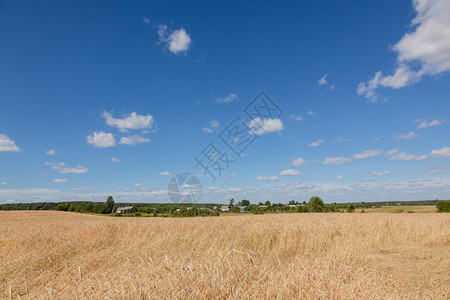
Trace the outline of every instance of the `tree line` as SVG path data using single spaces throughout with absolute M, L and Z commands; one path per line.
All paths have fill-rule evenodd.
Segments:
M 131 216 L 151 215 L 156 216 L 186 217 L 197 216 L 215 216 L 220 214 L 222 204 L 207 203 L 185 204 L 163 203 L 115 203 L 112 196 L 109 196 L 105 202 L 75 201 L 69 202 L 16 203 L 12 204 L 0 204 L 0 210 L 52 210 L 84 213 L 107 214 L 114 214 L 118 207 L 129 206 L 133 206 L 132 211 L 124 215 Z M 235 200 L 230 198 L 229 207 L 230 211 L 236 213 L 244 212 L 258 214 L 262 214 L 266 212 L 294 212 L 298 213 L 319 212 L 353 212 L 357 209 L 361 209 L 375 207 L 394 205 L 436 205 L 437 212 L 450 212 L 450 200 L 401 201 L 368 202 L 352 203 L 337 203 L 325 204 L 321 198 L 317 196 L 313 196 L 307 201 L 299 202 L 291 199 L 288 204 L 278 203 L 272 203 L 269 201 L 252 204 L 249 200 L 244 199 L 235 204 Z M 121 214 L 115 214 L 117 217 Z

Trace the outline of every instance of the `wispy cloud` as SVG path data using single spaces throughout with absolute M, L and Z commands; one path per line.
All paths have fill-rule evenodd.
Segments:
M 353 158 L 358 159 L 365 159 L 377 156 L 383 153 L 383 150 L 379 149 L 372 149 L 374 150 L 369 150 L 359 153 L 353 155 Z
M 418 137 L 418 135 L 417 134 L 413 132 L 408 132 L 410 133 L 403 133 L 399 135 L 395 134 L 394 133 L 394 138 L 400 140 L 408 140 L 413 139 Z
M 203 127 L 202 130 L 204 132 L 211 133 L 216 130 L 218 129 L 219 125 L 219 121 L 213 119 L 209 122 L 208 126 Z
M 445 172 L 446 171 L 446 167 L 444 166 L 436 166 L 429 168 L 427 172 L 427 173 L 432 174 L 440 174 Z
M 122 161 L 114 157 L 111 157 L 111 161 L 116 163 L 120 163 Z
M 129 146 L 133 146 L 140 143 L 148 143 L 150 142 L 150 138 L 140 137 L 142 136 L 132 135 L 134 136 L 129 136 L 123 137 L 120 139 L 119 144 L 127 145 Z
M 288 116 L 290 117 L 289 118 L 292 120 L 298 121 L 302 121 L 303 119 L 304 118 L 299 115 L 292 114 Z
M 446 123 L 446 121 L 445 119 L 439 120 L 440 119 L 435 119 L 433 120 L 428 122 L 425 120 L 420 119 L 416 119 L 415 122 L 418 123 L 417 128 L 420 129 L 436 126 L 438 126 L 442 125 Z
M 402 153 L 399 153 L 389 157 L 388 159 L 391 160 L 407 160 L 405 161 L 412 160 L 425 160 L 427 157 L 427 155 L 413 154 L 408 154 L 404 152 L 400 152 Z
M 378 171 L 380 172 L 376 171 L 372 172 L 372 175 L 375 176 L 386 176 L 391 174 L 392 173 L 388 170 L 384 171 Z
M 278 180 L 278 177 L 276 176 L 264 176 L 260 175 L 256 177 L 257 180 L 264 181 L 274 181 L 274 182 Z
M 57 151 L 54 149 L 48 149 L 50 150 L 47 150 L 46 149 L 45 154 L 49 156 L 53 156 L 56 155 Z
M 67 179 L 63 179 L 57 178 L 58 179 L 54 179 L 53 182 L 56 183 L 67 183 Z
M 159 174 L 162 176 L 171 176 L 172 174 L 170 172 L 166 171 L 162 172 Z
M 233 93 L 229 93 L 227 96 L 223 97 L 218 97 L 214 100 L 218 103 L 230 103 L 239 100 L 239 98 L 237 94 Z
M 59 173 L 64 174 L 72 173 L 75 174 L 83 174 L 88 172 L 88 168 L 85 167 L 80 165 L 77 166 L 72 168 L 67 166 L 64 162 L 56 163 L 45 162 L 45 165 L 51 166 L 53 170 Z
M 322 139 L 318 139 L 318 140 L 309 144 L 310 147 L 317 147 L 321 145 L 324 141 Z
M 305 173 L 302 173 L 296 170 L 292 169 L 286 169 L 288 170 L 284 170 L 280 172 L 280 175 L 283 176 L 298 176 L 303 174 Z
M 326 157 L 324 161 L 322 163 L 323 165 L 336 164 L 341 164 L 346 163 L 352 161 L 352 159 L 351 158 L 343 157 Z
M 335 88 L 335 84 L 329 84 L 329 81 L 328 83 L 327 78 L 328 74 L 324 74 L 321 79 L 318 80 L 318 85 L 321 86 L 329 87 L 329 89 L 334 90 Z
M 392 149 L 385 152 L 386 157 L 387 156 L 391 156 L 397 153 L 398 153 L 399 149 Z

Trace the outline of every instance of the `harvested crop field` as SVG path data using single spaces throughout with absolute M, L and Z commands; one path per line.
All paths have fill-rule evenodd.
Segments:
M 171 298 L 196 299 L 201 298 L 268 299 L 321 298 L 358 298 L 373 299 L 386 298 L 407 299 L 418 298 L 449 299 L 450 292 L 450 214 L 347 214 L 284 214 L 183 218 L 119 218 L 63 212 L 25 211 L 0 212 L 0 299 L 54 298 L 139 299 Z

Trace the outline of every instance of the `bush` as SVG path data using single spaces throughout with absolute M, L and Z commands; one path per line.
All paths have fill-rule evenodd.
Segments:
M 115 213 L 114 216 L 117 217 L 122 217 L 122 214 L 118 213 Z
M 440 212 L 450 212 L 450 200 L 445 200 L 443 201 L 438 201 L 436 205 L 437 211 Z
M 256 211 L 255 209 L 253 213 L 256 215 L 259 214 L 264 214 L 264 213 L 263 209 L 257 208 Z
M 142 214 L 138 212 L 138 213 L 133 214 L 135 215 L 133 216 L 138 217 L 142 216 Z
M 351 213 L 355 211 L 355 205 L 354 207 L 353 203 L 349 205 L 347 209 L 347 212 Z

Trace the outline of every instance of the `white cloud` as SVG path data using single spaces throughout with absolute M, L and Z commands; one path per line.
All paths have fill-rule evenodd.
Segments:
M 317 147 L 321 145 L 324 141 L 322 139 L 318 139 L 318 140 L 309 144 L 310 147 Z
M 387 156 L 390 156 L 395 154 L 400 150 L 398 149 L 392 149 L 390 150 L 385 152 L 386 157 Z
M 411 25 L 412 31 L 404 35 L 399 42 L 391 48 L 397 53 L 397 68 L 392 75 L 384 76 L 381 71 L 377 72 L 375 76 L 367 83 L 361 82 L 357 89 L 358 95 L 364 95 L 371 102 L 376 102 L 378 98 L 375 91 L 379 87 L 389 87 L 398 89 L 414 83 L 420 81 L 423 75 L 437 75 L 450 70 L 450 17 L 448 12 L 450 11 L 450 1 L 446 0 L 414 0 L 413 4 L 416 11 L 417 15 L 412 21 Z
M 277 181 L 278 179 L 278 177 L 276 176 L 264 176 L 260 175 L 256 177 L 257 180 L 264 181 Z
M 131 136 L 123 137 L 120 139 L 119 144 L 127 145 L 129 146 L 133 146 L 139 143 L 146 143 L 150 142 L 150 138 L 146 138 L 134 135 L 135 136 Z
M 167 171 L 163 171 L 165 172 L 161 172 L 160 175 L 163 176 L 171 176 L 171 173 Z
M 120 163 L 122 161 L 114 157 L 111 157 L 111 161 L 116 163 Z
M 145 129 L 152 128 L 154 120 L 152 116 L 148 114 L 146 115 L 140 115 L 133 111 L 132 113 L 125 117 L 121 119 L 112 117 L 112 113 L 107 112 L 103 112 L 103 116 L 105 119 L 107 125 L 116 127 L 122 132 L 128 132 L 128 130 Z
M 95 132 L 92 134 L 86 137 L 87 141 L 87 143 L 92 145 L 98 148 L 104 148 L 111 147 L 115 146 L 116 141 L 112 133 L 107 133 L 100 131 L 102 132 Z
M 302 121 L 303 119 L 300 115 L 296 115 L 292 114 L 288 117 L 292 120 L 298 121 Z
M 369 150 L 359 153 L 353 155 L 353 158 L 358 159 L 364 159 L 372 157 L 377 156 L 383 153 L 383 150 L 379 149 L 372 149 L 374 150 Z
M 151 21 L 149 18 L 145 17 L 142 18 L 142 19 L 144 23 L 148 25 L 149 23 L 150 25 Z
M 7 185 L 7 182 L 3 181 L 1 183 L 0 181 L 0 185 Z
M 441 120 L 435 119 L 429 122 L 428 122 L 425 120 L 418 119 L 414 121 L 418 123 L 419 123 L 417 127 L 419 129 L 427 128 L 428 127 L 439 126 L 445 124 L 446 120 Z
M 181 52 L 182 52 L 186 53 L 189 49 L 191 43 L 191 39 L 189 35 L 186 32 L 184 28 L 180 28 L 182 29 L 176 30 L 168 37 L 169 49 L 172 53 L 177 54 Z
M 427 173 L 432 174 L 439 174 L 445 172 L 446 168 L 444 167 L 432 167 L 434 168 L 430 168 L 427 172 Z
M 450 147 L 443 147 L 443 148 L 435 150 L 432 150 L 432 152 L 430 154 L 431 157 L 435 158 L 439 158 L 450 157 Z
M 45 154 L 49 156 L 53 156 L 56 155 L 57 151 L 54 149 L 48 149 L 50 150 L 47 150 L 46 149 Z
M 307 115 L 311 116 L 315 116 L 315 113 L 310 110 L 311 111 L 308 111 Z
M 318 82 L 319 86 L 328 85 L 328 83 L 326 79 L 327 75 L 326 73 Z
M 210 121 L 210 124 L 211 128 L 217 129 L 219 126 L 219 121 L 213 119 L 213 120 Z
M 141 187 L 145 185 L 141 183 L 140 183 L 134 183 L 132 184 L 136 187 Z
M 346 163 L 352 161 L 352 159 L 351 158 L 343 157 L 326 157 L 324 161 L 322 163 L 323 165 L 334 164 L 341 164 Z
M 234 93 L 229 93 L 228 95 L 224 97 L 220 97 L 216 98 L 216 102 L 219 103 L 230 103 L 240 99 L 239 98 L 238 95 Z
M 292 161 L 292 165 L 295 166 L 302 166 L 306 164 L 306 162 L 303 158 L 299 157 L 300 158 L 296 158 Z
M 284 170 L 280 172 L 280 175 L 283 176 L 297 176 L 302 175 L 302 173 L 296 170 L 292 169 L 286 169 L 288 170 Z
M 407 140 L 415 138 L 419 137 L 418 136 L 417 134 L 413 132 L 408 132 L 410 133 L 403 133 L 399 136 L 396 134 L 394 134 L 394 138 L 396 139 L 403 140 Z
M 338 180 L 344 179 L 346 177 L 342 175 L 339 175 L 335 178 Z
M 0 152 L 14 152 L 16 153 L 21 151 L 21 149 L 17 147 L 17 146 L 13 140 L 9 139 L 7 135 L 3 134 L 0 134 Z
M 162 25 L 160 24 L 157 31 L 159 36 L 160 43 L 164 44 L 166 48 L 168 48 L 171 53 L 178 54 L 182 53 L 186 54 L 190 47 L 191 41 L 190 35 L 186 31 L 183 27 L 170 33 L 169 32 L 167 25 Z
M 378 142 L 380 139 L 380 137 L 376 137 L 374 140 L 374 142 Z
M 213 119 L 213 120 L 210 121 L 208 126 L 210 127 L 203 127 L 202 130 L 204 132 L 211 133 L 215 130 L 218 129 L 219 125 L 219 121 Z
M 427 157 L 427 155 L 412 154 L 408 154 L 404 152 L 402 152 L 387 158 L 390 160 L 425 160 Z
M 332 90 L 336 89 L 335 88 L 335 84 L 333 84 L 329 85 L 329 83 L 326 78 L 327 78 L 328 74 L 326 74 L 319 80 L 318 81 L 318 85 L 320 86 L 324 86 L 328 87 Z
M 276 132 L 280 131 L 284 129 L 284 126 L 281 120 L 276 118 L 274 119 L 271 118 L 267 119 L 262 119 L 259 117 L 255 117 L 248 125 L 252 130 L 249 132 L 252 134 L 259 135 L 268 134 L 266 133 Z
M 63 174 L 73 173 L 74 174 L 83 174 L 88 172 L 88 168 L 85 167 L 80 165 L 77 166 L 72 168 L 68 167 L 64 162 L 56 163 L 45 162 L 45 166 L 46 165 L 52 166 L 52 169 L 57 172 Z
M 368 177 L 364 179 L 362 180 L 368 182 L 371 181 L 375 181 L 375 179 L 370 177 Z
M 339 143 L 341 143 L 349 141 L 351 141 L 351 139 L 347 139 L 339 136 L 336 138 L 336 142 Z
M 386 176 L 391 174 L 391 172 L 387 170 L 386 171 L 382 171 L 378 172 L 376 171 L 372 172 L 372 175 L 377 176 Z
M 67 179 L 63 179 L 57 178 L 58 179 L 54 179 L 53 182 L 56 183 L 67 183 Z

